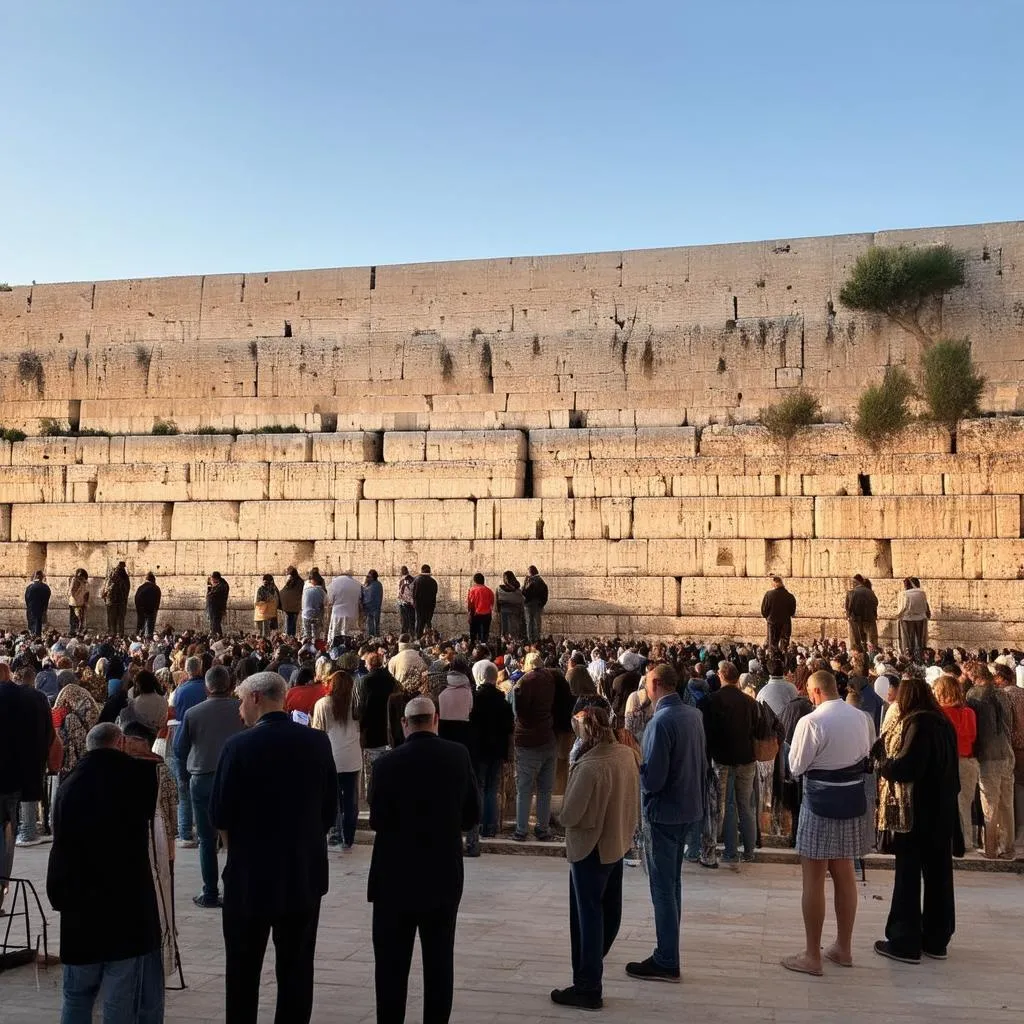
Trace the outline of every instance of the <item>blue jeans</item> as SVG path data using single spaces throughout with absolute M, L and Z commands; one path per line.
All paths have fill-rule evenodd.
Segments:
M 533 642 L 539 641 L 541 635 L 543 607 L 536 604 L 525 604 L 524 609 L 525 625 L 526 637 L 528 641 Z
M 12 876 L 19 805 L 19 792 L 0 793 L 0 879 L 8 879 Z M 8 886 L 7 881 L 0 881 L 0 907 L 3 903 L 3 898 Z
M 547 836 L 550 830 L 550 809 L 556 763 L 557 745 L 553 742 L 539 747 L 516 747 L 516 832 L 524 836 L 528 832 L 530 808 L 533 795 L 536 789 L 536 835 Z
M 334 831 L 346 847 L 351 847 L 354 842 L 354 838 L 358 817 L 358 797 L 359 771 L 337 773 L 337 780 L 339 800 L 339 810 Z
M 208 810 L 213 787 L 214 773 L 192 774 L 190 781 L 190 794 L 192 802 L 196 832 L 199 843 L 199 856 L 203 887 L 202 896 L 210 901 L 218 897 L 218 877 L 217 836 Z
M 288 636 L 292 637 L 296 636 L 296 630 L 298 617 L 298 613 L 292 612 L 285 612 L 285 631 Z
M 21 801 L 20 806 L 20 815 L 17 833 L 17 840 L 24 842 L 34 841 L 38 836 L 39 814 L 39 803 L 35 801 Z
M 368 637 L 378 637 L 380 634 L 380 622 L 381 612 L 378 608 L 377 610 L 366 610 L 365 615 L 365 632 Z
M 162 1024 L 164 1017 L 164 974 L 160 948 L 152 952 L 135 958 L 84 965 L 65 965 L 63 971 L 63 998 L 60 1024 L 91 1024 L 94 1002 L 102 994 L 103 1024 Z
M 476 763 L 475 770 L 482 807 L 482 816 L 480 826 L 480 834 L 486 837 L 496 836 L 500 828 L 498 801 L 498 792 L 501 781 L 504 761 L 499 760 L 481 760 Z
M 623 866 L 622 858 L 610 864 L 602 864 L 596 847 L 585 859 L 570 865 L 570 937 L 574 987 L 579 991 L 600 996 L 602 992 L 603 960 L 613 945 L 621 923 Z
M 756 842 L 756 823 L 753 794 L 757 768 L 757 762 L 744 765 L 732 766 L 719 764 L 720 794 L 720 821 L 723 825 L 724 858 L 727 862 L 736 860 L 738 855 L 736 820 L 738 815 L 740 832 L 743 841 L 744 853 L 747 857 L 754 857 Z
M 667 824 L 645 821 L 644 826 L 647 836 L 647 860 L 650 888 L 654 912 L 657 942 L 653 957 L 655 964 L 665 969 L 678 970 L 680 966 L 680 930 L 682 903 L 681 879 L 685 843 L 695 823 Z
M 177 758 L 170 752 L 171 740 L 169 739 L 167 760 L 168 768 L 177 785 L 178 791 L 177 822 L 178 840 L 192 840 L 194 836 L 194 824 L 193 811 L 190 793 L 190 783 L 187 771 L 183 772 Z

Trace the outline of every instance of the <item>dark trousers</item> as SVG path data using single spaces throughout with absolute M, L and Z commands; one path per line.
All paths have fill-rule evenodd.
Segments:
M 951 838 L 922 838 L 911 832 L 894 837 L 895 873 L 891 906 L 885 930 L 886 937 L 897 951 L 909 955 L 918 955 L 924 950 L 937 953 L 945 950 L 955 930 L 955 908 Z M 922 880 L 923 884 L 923 910 L 922 905 Z
M 42 609 L 33 609 L 29 608 L 27 611 L 27 626 L 29 633 L 33 636 L 42 636 L 44 621 L 46 615 L 46 611 Z
M 222 621 L 224 613 L 222 610 L 217 610 L 208 608 L 207 612 L 210 628 L 211 635 L 220 635 L 222 631 Z
M 471 642 L 483 644 L 487 644 L 492 620 L 491 614 L 483 615 L 474 614 L 470 616 L 470 634 Z
M 292 637 L 296 636 L 298 613 L 296 612 L 285 612 L 285 629 L 286 635 Z
M 78 610 L 75 606 L 69 606 L 69 632 L 73 635 L 77 634 L 80 630 L 84 630 L 86 624 L 85 622 L 87 610 L 87 605 Z
M 253 916 L 237 909 L 224 907 L 222 920 L 226 954 L 226 1024 L 256 1024 L 258 1017 L 261 970 L 269 936 L 273 933 L 276 977 L 278 988 L 274 1024 L 307 1024 L 311 1017 L 313 1000 L 314 957 L 320 906 L 319 901 L 314 907 L 274 917 Z
M 621 923 L 623 864 L 622 859 L 610 864 L 602 864 L 596 847 L 585 859 L 570 865 L 570 931 L 573 984 L 577 990 L 601 996 L 602 990 L 603 960 L 613 945 Z
M 431 607 L 415 607 L 414 613 L 415 617 L 414 632 L 417 637 L 422 636 L 424 632 L 432 626 L 432 617 L 435 609 L 432 605 Z
M 503 772 L 504 760 L 482 759 L 475 762 L 475 773 L 482 806 L 482 814 L 480 826 L 480 834 L 485 837 L 495 837 L 501 828 L 500 814 L 499 791 Z
M 767 644 L 769 648 L 778 649 L 781 642 L 784 641 L 788 644 L 791 638 L 792 622 L 790 619 L 783 622 L 767 622 Z
M 127 605 L 119 603 L 108 603 L 106 607 L 108 632 L 114 635 L 123 636 L 125 631 L 125 624 Z
M 339 799 L 339 811 L 334 831 L 337 838 L 347 847 L 352 847 L 358 819 L 358 805 L 359 771 L 353 772 L 337 773 L 337 779 Z
M 454 946 L 458 903 L 437 909 L 418 911 L 411 904 L 385 905 L 373 903 L 372 936 L 375 960 L 376 1024 L 404 1024 L 406 1016 L 407 990 L 415 937 L 418 930 L 421 945 L 423 969 L 423 1024 L 448 1024 L 452 1007 L 454 979 Z
M 155 632 L 156 613 L 153 611 L 137 611 L 137 635 L 147 637 L 152 637 Z
M 399 603 L 398 607 L 400 616 L 400 632 L 411 634 L 415 627 L 416 618 L 414 608 L 412 604 Z

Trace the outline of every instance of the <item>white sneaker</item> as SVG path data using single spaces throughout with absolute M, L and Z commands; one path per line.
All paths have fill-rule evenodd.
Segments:
M 195 840 L 184 840 L 181 839 L 177 840 L 177 847 L 184 849 L 194 849 L 198 847 L 198 842 Z
M 32 847 L 42 845 L 45 841 L 42 837 L 37 837 L 32 839 L 16 839 L 15 846 L 18 847 Z

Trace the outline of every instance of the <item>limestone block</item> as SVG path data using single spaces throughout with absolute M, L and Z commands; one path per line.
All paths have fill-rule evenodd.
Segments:
M 336 433 L 322 433 L 312 435 L 312 451 L 311 458 L 313 462 L 337 462 L 350 463 L 379 462 L 382 458 L 382 446 L 383 438 L 381 434 L 367 431 L 344 431 Z
M 756 544 L 756 542 L 739 539 L 697 540 L 702 576 L 721 576 L 726 577 L 747 575 L 747 543 Z
M 631 498 L 578 498 L 572 503 L 573 523 L 572 536 L 578 539 L 623 539 L 632 537 L 632 507 L 633 503 Z M 555 512 L 555 522 L 561 521 L 557 511 L 561 503 L 544 502 L 545 530 L 549 517 L 547 508 L 553 505 Z
M 0 466 L 10 466 L 12 463 L 12 442 L 0 440 Z
M 256 560 L 249 565 L 249 571 L 260 575 L 267 573 L 273 574 L 279 587 L 283 581 L 288 567 L 294 565 L 304 577 L 315 563 L 313 559 L 315 546 L 314 540 L 271 540 L 257 542 Z
M 590 431 L 585 429 L 559 430 L 538 429 L 529 431 L 528 448 L 529 459 L 535 463 L 559 461 L 571 463 L 591 458 L 590 441 Z
M 477 536 L 490 536 L 496 539 L 537 539 L 569 539 L 573 538 L 574 504 L 571 500 L 551 499 L 501 499 L 493 501 L 480 501 L 477 505 Z M 481 534 L 481 522 L 488 523 L 492 532 Z
M 72 509 L 65 505 L 20 504 L 1 508 L 10 508 L 10 537 L 0 536 L 0 540 L 35 541 L 98 541 L 161 540 L 171 539 L 171 505 L 158 502 L 130 502 L 99 505 L 79 505 Z
M 16 577 L 24 580 L 26 585 L 36 571 L 41 569 L 48 572 L 47 565 L 47 545 L 39 543 L 0 543 L 0 577 Z
M 233 501 L 262 500 L 275 497 L 270 491 L 271 472 L 278 467 L 264 462 L 229 463 L 207 462 L 203 463 L 193 463 L 188 466 L 188 499 L 194 501 L 213 501 L 228 500 Z M 295 463 L 283 463 L 281 467 L 295 467 Z M 311 498 L 316 495 L 304 495 Z
M 746 543 L 746 561 L 747 575 L 752 577 L 765 576 L 776 574 L 787 577 L 793 573 L 794 559 L 794 547 L 801 542 L 787 539 L 764 540 L 748 539 Z
M 792 575 L 800 577 L 835 577 L 847 579 L 858 573 L 865 575 L 872 579 L 907 574 L 895 569 L 896 551 L 900 541 L 853 539 L 803 539 L 792 541 Z
M 703 455 L 734 454 L 740 451 L 745 455 L 764 457 L 789 458 L 826 455 L 872 456 L 871 448 L 854 433 L 850 425 L 843 423 L 823 423 L 800 432 L 785 446 L 773 440 L 764 427 L 749 425 L 726 426 L 720 425 L 703 428 L 698 448 Z M 902 452 L 931 453 L 948 453 L 950 449 L 949 435 L 943 428 L 932 425 L 914 425 L 900 437 L 899 447 Z
M 300 538 L 305 539 L 334 539 L 334 522 L 335 502 L 328 500 L 290 500 L 286 501 L 261 501 L 241 502 L 238 509 L 237 527 L 239 539 L 271 540 Z
M 429 462 L 465 461 L 478 460 L 501 462 L 513 462 L 525 460 L 527 456 L 527 446 L 526 435 L 520 430 L 482 430 L 448 431 L 431 430 L 425 433 L 425 458 Z M 393 457 L 385 461 L 396 461 Z
M 315 462 L 307 463 L 283 462 L 269 464 L 269 482 L 268 495 L 271 500 L 321 499 L 334 498 L 335 476 L 336 468 L 334 464 L 329 462 Z M 354 480 L 355 487 L 349 488 L 353 493 L 337 496 L 357 498 L 361 496 L 359 493 L 358 480 Z
M 551 574 L 562 576 L 609 576 L 609 551 L 616 546 L 603 540 L 569 540 L 559 539 L 551 541 L 524 541 L 494 542 L 501 544 L 517 544 L 523 547 L 541 544 L 548 544 L 551 550 L 551 565 L 549 569 L 544 569 L 539 562 L 529 560 L 526 564 L 536 564 L 542 575 Z M 643 564 L 632 567 L 638 575 L 647 575 L 646 550 L 643 551 Z M 522 565 L 522 558 L 512 564 Z M 521 568 L 516 575 L 522 575 Z M 615 575 L 625 575 L 625 573 L 615 573 Z M 625 555 L 627 561 L 631 560 Z
M 181 464 L 161 464 L 134 463 L 118 465 L 96 466 L 96 486 L 94 500 L 98 502 L 128 502 L 137 500 L 181 502 L 189 500 L 188 466 Z
M 492 462 L 482 461 L 391 463 L 365 466 L 363 492 L 366 498 L 451 498 L 522 497 L 525 486 L 525 464 L 521 462 Z
M 31 437 L 11 445 L 11 466 L 91 464 L 100 464 L 109 462 L 110 439 L 105 437 Z
M 14 466 L 0 466 L 0 493 L 5 501 L 25 503 L 41 503 L 64 502 L 66 466 L 44 464 L 37 466 L 18 465 Z
M 266 462 L 273 463 L 310 461 L 312 449 L 312 436 L 304 434 L 241 434 L 235 440 L 230 451 L 230 462 Z
M 635 499 L 633 505 L 633 536 L 652 538 L 765 538 L 807 537 L 812 535 L 814 498 L 669 498 Z
M 408 463 L 418 461 L 424 461 L 426 457 L 426 431 L 386 431 L 383 436 L 383 458 L 385 463 Z
M 336 509 L 336 540 L 394 540 L 394 502 L 390 500 L 378 500 L 367 499 L 358 501 L 338 501 Z M 338 515 L 342 516 L 342 520 L 338 521 Z
M 655 614 L 662 614 L 665 609 L 665 580 L 659 577 L 575 577 L 546 577 L 549 589 L 549 602 L 547 609 L 553 614 L 593 615 L 610 614 L 632 614 L 641 608 Z M 671 612 L 675 612 L 675 600 L 670 598 Z M 670 595 L 674 592 L 675 580 L 671 580 Z
M 182 540 L 175 543 L 174 572 L 179 575 L 206 576 L 215 569 L 227 577 L 250 573 L 257 567 L 257 541 L 219 540 Z
M 128 464 L 139 463 L 155 463 L 159 464 L 174 463 L 229 462 L 233 441 L 232 436 L 179 434 L 166 436 L 140 436 L 124 438 L 124 462 Z
M 649 542 L 644 540 L 621 539 L 604 543 L 607 559 L 607 575 L 614 576 L 648 575 Z M 664 572 L 669 568 L 658 563 L 653 568 L 653 572 Z M 577 541 L 574 546 L 578 547 L 584 543 Z
M 659 538 L 648 541 L 648 570 L 673 576 L 684 576 L 695 575 L 701 571 L 696 540 L 691 538 L 667 539 Z
M 957 429 L 957 449 L 958 453 L 987 455 L 995 453 L 1009 453 L 1018 454 L 1024 451 L 1024 417 L 1012 416 L 1010 417 L 988 418 L 964 421 L 960 423 Z
M 1020 537 L 1020 501 L 1014 496 L 962 496 L 956 497 L 908 496 L 904 497 L 822 497 L 814 499 L 815 536 L 834 538 L 898 538 L 902 539 L 960 537 Z
M 394 501 L 394 537 L 401 540 L 432 539 L 470 539 L 475 530 L 475 507 L 473 501 L 447 500 L 402 499 Z
M 912 574 L 923 577 L 929 570 L 925 566 L 941 566 L 944 575 L 991 580 L 1006 579 L 1024 579 L 1024 540 L 1014 539 L 994 540 L 967 540 L 963 542 L 963 565 L 961 573 L 959 562 L 949 562 L 945 559 L 935 560 L 928 558 L 925 551 L 912 553 L 921 557 L 911 564 L 920 564 L 920 571 L 915 570 Z
M 256 539 L 256 534 L 250 534 L 240 537 L 240 503 L 232 501 L 214 501 L 204 502 L 175 502 L 173 509 L 170 538 L 177 541 L 200 540 L 225 540 Z
M 397 572 L 389 555 L 389 543 L 381 541 L 318 541 L 313 544 L 313 552 L 309 560 L 312 565 L 316 565 L 325 576 L 331 576 L 347 570 L 357 574 L 364 572 L 370 568 L 375 568 L 383 575 L 392 576 Z M 305 574 L 307 567 L 299 566 L 300 570 Z M 418 571 L 420 565 L 415 565 L 413 571 Z

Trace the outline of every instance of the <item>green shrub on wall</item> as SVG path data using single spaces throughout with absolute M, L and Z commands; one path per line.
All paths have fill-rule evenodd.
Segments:
M 916 396 L 917 390 L 906 371 L 899 367 L 887 367 L 882 384 L 868 387 L 860 397 L 853 430 L 876 450 L 897 436 L 909 425 L 913 418 L 909 405 L 910 399 Z
M 960 420 L 978 415 L 980 411 L 979 403 L 986 379 L 977 372 L 971 354 L 970 344 L 967 339 L 957 340 L 945 340 L 938 342 L 922 356 L 922 396 L 928 408 L 930 418 L 954 431 Z
M 798 388 L 791 394 L 760 411 L 759 422 L 774 440 L 787 444 L 801 431 L 822 420 L 819 399 L 805 388 Z

